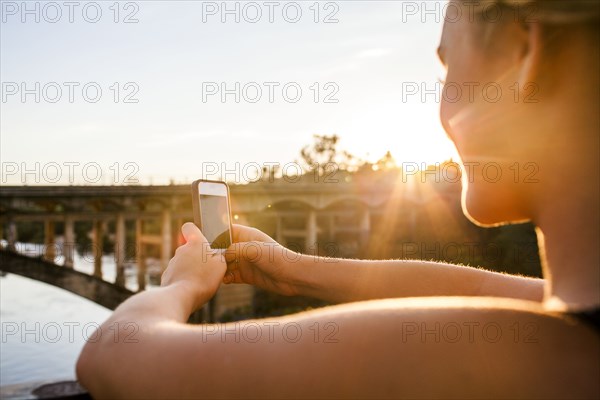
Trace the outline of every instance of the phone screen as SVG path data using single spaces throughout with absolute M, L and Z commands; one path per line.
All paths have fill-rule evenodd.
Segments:
M 201 223 L 201 229 L 204 235 L 213 249 L 226 249 L 231 245 L 230 218 L 228 195 L 227 188 L 224 184 L 208 182 L 200 182 L 198 186 L 198 194 Z

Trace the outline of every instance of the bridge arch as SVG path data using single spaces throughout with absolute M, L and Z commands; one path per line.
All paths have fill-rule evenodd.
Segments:
M 113 310 L 122 302 L 135 293 L 123 287 L 115 285 L 90 275 L 69 268 L 63 267 L 57 265 L 39 258 L 33 258 L 4 250 L 0 250 L 0 269 L 5 272 L 11 273 L 46 283 L 68 291 L 92 301 L 109 309 Z
M 342 197 L 330 199 L 332 200 L 327 202 L 323 208 L 325 210 L 329 209 L 344 208 L 369 208 L 374 206 L 368 202 L 364 199 L 359 197 L 353 196 L 340 196 Z

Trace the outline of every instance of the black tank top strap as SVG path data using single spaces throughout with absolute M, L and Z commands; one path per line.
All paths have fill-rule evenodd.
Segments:
M 566 313 L 569 315 L 578 319 L 594 329 L 600 335 L 600 307 L 593 309 L 584 311 L 576 312 L 572 312 Z

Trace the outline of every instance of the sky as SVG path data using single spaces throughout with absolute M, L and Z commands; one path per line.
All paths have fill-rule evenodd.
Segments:
M 438 118 L 439 102 L 435 95 L 422 96 L 422 89 L 434 90 L 445 73 L 436 56 L 443 19 L 444 2 L 371 1 L 225 2 L 178 1 L 76 2 L 72 9 L 63 3 L 1 1 L 0 75 L 2 86 L 0 109 L 0 150 L 3 185 L 40 184 L 151 184 L 186 183 L 202 177 L 244 181 L 250 175 L 243 166 L 269 163 L 284 166 L 298 159 L 301 147 L 311 143 L 313 134 L 341 136 L 340 147 L 366 160 L 375 162 L 389 150 L 398 162 L 434 163 L 453 157 L 455 150 L 445 135 Z

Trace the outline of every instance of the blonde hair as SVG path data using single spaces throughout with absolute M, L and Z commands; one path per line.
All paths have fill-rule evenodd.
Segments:
M 477 12 L 481 14 L 487 12 L 492 8 L 500 6 L 514 10 L 521 18 L 525 18 L 531 21 L 536 20 L 546 23 L 551 24 L 590 23 L 598 23 L 600 19 L 600 0 L 475 0 L 471 1 L 467 0 L 462 0 L 463 2 L 472 4 Z

